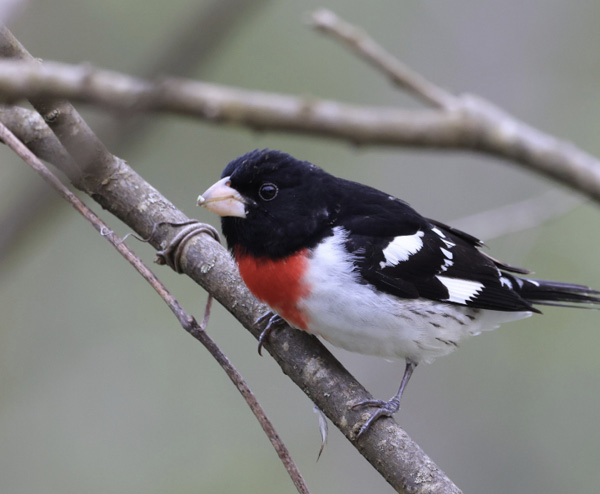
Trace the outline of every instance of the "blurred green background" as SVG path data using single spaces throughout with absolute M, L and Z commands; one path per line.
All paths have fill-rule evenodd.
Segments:
M 208 354 L 184 332 L 150 288 L 68 205 L 54 200 L 36 208 L 35 220 L 13 230 L 9 226 L 27 204 L 36 204 L 44 189 L 29 168 L 0 148 L 0 237 L 5 234 L 0 269 L 0 493 L 279 493 L 295 491 L 266 438 L 236 390 Z M 323 5 L 363 27 L 392 52 L 437 83 L 457 93 L 470 92 L 484 96 L 530 124 L 571 141 L 598 157 L 600 117 L 600 3 L 588 0 L 420 1 L 240 2 L 225 12 L 225 22 L 212 32 L 203 27 L 208 54 L 172 42 L 202 15 L 216 16 L 213 3 L 187 0 L 152 2 L 141 0 L 29 1 L 9 27 L 37 58 L 83 63 L 143 76 L 166 52 L 187 61 L 188 69 L 169 69 L 214 83 L 368 104 L 415 107 L 416 103 L 390 86 L 384 78 L 335 43 L 311 31 L 305 23 L 308 12 Z M 513 323 L 464 343 L 459 351 L 415 372 L 397 420 L 464 492 L 493 494 L 511 492 L 596 493 L 600 484 L 600 377 L 598 312 L 547 308 L 544 315 Z M 122 142 L 108 145 L 187 214 L 217 225 L 217 218 L 195 208 L 195 197 L 213 183 L 229 160 L 256 147 L 283 149 L 343 177 L 368 183 L 407 200 L 422 213 L 447 222 L 559 188 L 556 184 L 498 160 L 468 153 L 384 148 L 356 148 L 341 142 L 212 125 L 187 118 L 148 115 L 125 130 L 116 130 L 114 115 L 81 107 L 93 128 L 103 135 L 121 134 Z M 209 331 L 249 381 L 292 453 L 314 493 L 392 492 L 390 488 L 333 426 L 322 458 L 316 463 L 320 442 L 317 418 L 308 399 L 284 376 L 268 355 L 259 358 L 251 336 L 221 307 L 215 308 Z M 598 207 L 582 198 L 578 207 L 534 229 L 489 240 L 492 256 L 536 270 L 536 276 L 600 286 Z M 333 351 L 376 397 L 387 398 L 396 390 L 404 363 Z M 189 311 L 200 316 L 207 294 L 188 279 L 163 267 L 154 269 Z M 149 263 L 153 258 L 152 249 L 131 239 L 127 242 Z M 121 236 L 130 230 L 94 205 Z

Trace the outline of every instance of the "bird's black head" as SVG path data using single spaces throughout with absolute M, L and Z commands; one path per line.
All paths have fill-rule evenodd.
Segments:
M 239 249 L 243 252 L 260 257 L 278 258 L 287 256 L 300 249 L 313 247 L 330 230 L 335 218 L 335 200 L 332 194 L 332 187 L 336 179 L 313 164 L 298 160 L 283 152 L 264 149 L 250 152 L 230 162 L 223 171 L 220 181 L 207 190 L 198 200 L 198 204 L 204 206 L 222 216 L 222 229 L 230 249 L 235 252 Z

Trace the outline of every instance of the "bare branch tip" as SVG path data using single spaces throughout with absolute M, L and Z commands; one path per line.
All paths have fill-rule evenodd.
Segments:
M 205 331 L 208 325 L 209 319 L 210 319 L 211 309 L 213 299 L 212 295 L 209 294 L 207 300 L 204 313 L 203 319 L 201 325 L 200 323 L 200 328 L 204 331 Z
M 321 437 L 321 446 L 319 450 L 317 458 L 317 462 L 318 462 L 323 452 L 327 442 L 328 436 L 328 425 L 327 418 L 322 410 L 321 411 L 315 403 L 313 408 L 313 412 L 317 414 L 319 422 L 319 429 Z
M 128 238 L 132 237 L 141 242 L 146 243 L 151 239 L 151 237 L 147 238 L 143 238 L 132 232 L 129 232 L 123 237 L 119 243 L 125 243 Z
M 312 26 L 318 29 L 330 28 L 339 22 L 339 17 L 334 12 L 330 10 L 325 8 L 321 8 L 313 12 L 310 16 L 309 21 Z

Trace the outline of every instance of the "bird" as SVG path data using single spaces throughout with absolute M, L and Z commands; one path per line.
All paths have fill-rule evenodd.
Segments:
M 281 151 L 257 149 L 235 159 L 226 166 L 219 180 L 198 197 L 197 204 L 221 216 L 222 231 L 244 282 L 255 297 L 272 309 L 257 321 L 269 320 L 260 337 L 261 345 L 273 327 L 283 320 L 293 327 L 321 337 L 333 345 L 350 351 L 405 361 L 405 369 L 397 393 L 389 400 L 368 399 L 352 405 L 353 409 L 370 408 L 375 409 L 356 435 L 361 436 L 381 417 L 390 417 L 398 411 L 403 393 L 416 367 L 453 352 L 465 338 L 496 328 L 502 323 L 518 320 L 541 312 L 537 305 L 595 308 L 600 304 L 600 292 L 583 285 L 529 278 L 530 271 L 497 260 L 482 250 L 485 244 L 474 236 L 435 220 L 424 217 L 403 200 L 369 186 L 334 176 L 312 163 L 297 159 Z

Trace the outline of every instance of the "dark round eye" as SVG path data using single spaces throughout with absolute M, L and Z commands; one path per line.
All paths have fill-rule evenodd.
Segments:
M 259 197 L 265 201 L 269 201 L 273 199 L 277 196 L 278 191 L 278 187 L 271 183 L 265 183 L 260 186 L 259 191 Z

